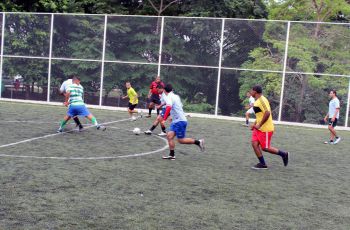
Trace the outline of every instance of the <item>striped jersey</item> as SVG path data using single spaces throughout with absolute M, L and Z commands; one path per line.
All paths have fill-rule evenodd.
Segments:
M 69 105 L 84 105 L 83 97 L 84 93 L 83 88 L 81 85 L 74 84 L 70 84 L 72 85 L 69 85 L 66 91 L 70 93 L 69 100 Z

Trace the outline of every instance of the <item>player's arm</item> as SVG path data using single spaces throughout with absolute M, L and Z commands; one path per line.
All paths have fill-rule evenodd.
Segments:
M 324 121 L 327 122 L 329 114 L 328 112 L 324 118 Z
M 255 127 L 256 129 L 260 129 L 261 125 L 262 127 L 263 125 L 268 119 L 271 114 L 270 111 L 266 111 L 265 110 L 264 115 L 260 123 L 258 125 L 255 121 Z
M 133 104 L 136 104 L 137 98 L 138 100 L 138 95 L 134 89 L 133 91 L 134 97 Z
M 338 114 L 339 114 L 340 108 L 338 108 L 340 107 L 336 108 L 334 115 L 331 120 L 333 122 L 334 122 Z
M 170 113 L 172 106 L 171 105 L 167 105 L 166 108 L 164 115 L 163 120 L 166 121 L 170 114 Z
M 68 91 L 65 93 L 65 100 L 64 105 L 67 106 L 69 105 L 69 98 L 71 93 Z

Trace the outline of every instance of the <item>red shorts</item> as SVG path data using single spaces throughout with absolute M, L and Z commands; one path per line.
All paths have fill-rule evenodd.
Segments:
M 254 129 L 252 133 L 252 142 L 254 141 L 258 141 L 261 147 L 264 148 L 270 148 L 271 141 L 273 134 L 273 132 L 263 132 L 259 130 L 255 129 Z

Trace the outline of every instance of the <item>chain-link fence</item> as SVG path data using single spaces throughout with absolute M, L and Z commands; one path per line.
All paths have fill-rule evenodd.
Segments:
M 159 74 L 164 82 L 173 84 L 174 90 L 181 96 L 186 112 L 239 117 L 243 117 L 247 100 L 246 93 L 254 84 L 263 85 L 264 93 L 270 101 L 275 120 L 314 124 L 318 124 L 328 111 L 328 93 L 330 89 L 336 89 L 341 102 L 341 112 L 340 125 L 348 126 L 349 107 L 350 53 L 350 23 L 326 23 L 208 18 L 104 15 L 16 13 L 0 13 L 1 37 L 0 71 L 1 97 L 6 98 L 55 102 L 61 102 L 63 98 L 58 92 L 61 83 L 73 75 L 80 76 L 86 93 L 84 98 L 87 104 L 123 107 L 127 105 L 127 100 L 122 100 L 120 96 L 125 95 L 125 81 L 130 81 L 140 95 L 140 107 L 145 108 L 149 84 Z

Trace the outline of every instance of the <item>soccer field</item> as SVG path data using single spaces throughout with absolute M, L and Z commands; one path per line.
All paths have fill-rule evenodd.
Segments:
M 161 156 L 168 153 L 166 139 L 155 136 L 135 135 L 130 131 L 134 128 L 148 129 L 155 117 L 130 121 L 126 112 L 121 112 L 90 109 L 100 123 L 106 123 L 107 129 L 104 133 L 92 127 L 83 119 L 86 129 L 82 132 L 73 131 L 61 134 L 55 132 L 66 111 L 66 107 L 18 103 L 0 102 L 0 229 L 350 229 L 350 191 L 349 169 L 350 161 L 349 146 L 350 132 L 339 131 L 342 141 L 337 145 L 324 145 L 323 141 L 328 139 L 329 134 L 326 129 L 317 129 L 277 126 L 272 145 L 291 152 L 289 167 L 284 167 L 280 157 L 265 153 L 265 158 L 270 168 L 264 171 L 254 171 L 250 167 L 258 162 L 250 145 L 251 131 L 238 122 L 190 117 L 187 136 L 206 139 L 206 151 L 202 154 L 196 146 L 176 145 L 176 161 L 161 160 Z M 68 125 L 67 130 L 74 129 L 74 125 Z

